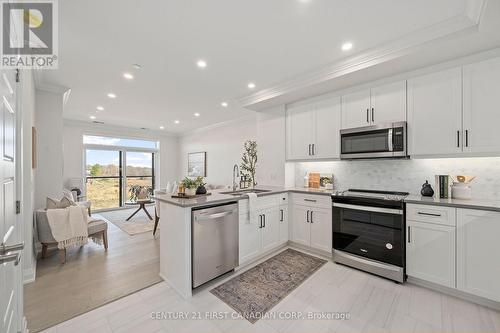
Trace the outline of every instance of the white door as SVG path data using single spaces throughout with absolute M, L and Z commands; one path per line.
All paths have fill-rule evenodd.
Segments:
M 16 139 L 15 134 L 16 88 L 15 71 L 1 70 L 0 87 L 0 175 L 1 182 L 0 197 L 0 215 L 0 333 L 20 332 L 20 318 L 22 318 L 21 299 L 22 292 L 20 288 L 21 274 L 21 266 L 19 262 L 21 251 L 3 251 L 1 247 L 18 245 L 21 241 L 20 230 L 16 227 L 15 192 L 15 155 Z
M 308 105 L 304 106 L 292 107 L 286 110 L 286 116 L 287 122 L 286 131 L 287 159 L 291 160 L 296 159 L 308 159 L 312 157 L 313 131 L 313 111 L 312 106 Z
M 402 81 L 398 82 L 371 88 L 371 112 L 370 116 L 372 125 L 396 122 L 406 121 L 406 81 Z
M 464 151 L 477 153 L 496 152 L 500 152 L 500 133 L 499 129 L 500 119 L 500 110 L 498 101 L 500 94 L 500 58 L 494 59 L 470 65 L 463 67 L 463 126 L 465 139 L 464 144 Z
M 292 208 L 292 240 L 297 243 L 307 246 L 310 246 L 310 229 L 309 216 L 310 208 L 306 206 L 297 205 L 293 205 Z
M 415 78 L 408 80 L 408 142 L 410 155 L 443 155 L 460 153 L 462 149 L 462 92 L 461 67 Z
M 280 207 L 279 205 L 280 223 L 279 231 L 280 233 L 280 244 L 282 244 L 288 242 L 289 238 L 289 232 L 288 211 L 288 206 L 286 205 L 281 205 Z
M 317 103 L 315 108 L 314 131 L 315 139 L 314 137 L 313 157 L 322 159 L 331 158 L 340 158 L 340 125 L 341 118 L 340 97 L 337 98 L 331 99 Z
M 266 209 L 261 212 L 264 216 L 262 232 L 262 251 L 264 252 L 276 247 L 280 244 L 280 216 L 278 207 L 275 207 Z
M 500 266 L 499 262 L 500 254 L 500 248 L 498 245 L 498 235 L 500 235 L 500 213 L 496 212 L 465 209 L 457 209 L 457 288 L 462 291 L 474 294 L 500 303 Z
M 259 255 L 261 248 L 261 230 L 259 227 L 259 219 L 255 222 L 249 223 L 249 218 L 248 214 L 239 214 L 239 264 L 241 265 Z
M 452 288 L 456 288 L 455 269 L 455 227 L 411 221 L 407 221 L 408 233 L 407 231 L 406 252 L 407 274 L 410 276 Z
M 332 252 L 332 209 L 316 208 L 311 208 L 310 219 L 310 247 L 327 252 Z
M 364 90 L 342 96 L 342 129 L 361 127 L 365 126 L 369 126 L 371 122 L 370 111 L 370 90 Z

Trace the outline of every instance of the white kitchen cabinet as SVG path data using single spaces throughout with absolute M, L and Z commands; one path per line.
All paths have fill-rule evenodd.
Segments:
M 332 252 L 332 209 L 320 208 L 311 208 L 309 216 L 310 220 L 310 247 L 327 252 Z
M 462 75 L 461 68 L 455 68 L 415 78 L 408 80 L 408 125 L 409 155 L 447 155 L 461 153 L 463 136 L 462 131 Z
M 314 127 L 313 122 L 314 118 L 313 109 L 311 105 L 300 106 L 287 108 L 286 113 L 286 139 L 287 159 L 292 160 L 299 159 L 297 160 L 308 159 L 312 156 L 313 133 Z
M 286 119 L 286 133 L 287 159 L 292 160 L 332 159 L 339 158 L 339 134 L 341 110 L 340 105 L 340 98 L 338 97 L 326 100 L 299 106 L 292 106 L 287 108 Z
M 258 256 L 261 252 L 262 244 L 261 230 L 259 227 L 259 220 L 249 223 L 249 218 L 248 214 L 239 214 L 239 263 L 242 264 Z
M 279 230 L 280 236 L 280 244 L 284 244 L 288 242 L 289 238 L 289 228 L 288 209 L 288 205 L 280 205 L 279 209 L 280 219 L 279 218 L 280 224 Z
M 500 302 L 500 266 L 497 259 L 500 258 L 500 246 L 498 246 L 498 235 L 500 235 L 500 213 L 496 212 L 466 209 L 457 209 L 457 287 L 459 290 Z
M 452 288 L 456 288 L 455 269 L 455 232 L 456 228 L 452 226 L 407 220 L 406 261 L 406 271 L 408 276 L 414 277 L 448 287 Z
M 353 128 L 365 126 L 369 126 L 371 121 L 370 106 L 370 91 L 371 90 L 367 89 L 342 96 L 342 129 Z
M 280 245 L 280 220 L 279 211 L 278 207 L 272 207 L 258 212 L 258 214 L 262 216 L 262 226 L 261 230 L 262 240 L 262 247 L 261 251 L 265 252 Z
M 309 211 L 310 211 L 309 207 L 294 204 L 292 210 L 292 241 L 305 246 L 310 246 L 310 232 L 311 232 L 309 220 Z
M 463 67 L 463 119 L 464 139 L 463 152 L 479 153 L 500 152 L 500 133 L 498 125 L 500 122 L 500 111 L 498 107 L 498 99 L 500 95 L 500 58 L 497 58 L 469 65 Z
M 404 121 L 407 119 L 406 114 L 407 109 L 406 107 L 407 103 L 406 88 L 406 81 L 399 81 L 394 83 L 379 86 L 371 88 L 371 95 L 370 99 L 371 103 L 370 118 L 371 116 L 371 125 L 376 125 L 380 124 Z

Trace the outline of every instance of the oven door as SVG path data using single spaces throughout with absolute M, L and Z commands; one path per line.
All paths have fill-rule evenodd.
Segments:
M 356 255 L 401 267 L 404 267 L 403 257 L 404 255 L 404 218 L 403 211 L 398 209 L 375 207 L 360 206 L 340 203 L 333 203 L 333 246 L 334 250 L 339 250 Z

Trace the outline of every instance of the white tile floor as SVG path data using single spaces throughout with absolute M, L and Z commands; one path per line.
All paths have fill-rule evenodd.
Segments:
M 308 332 L 443 332 L 500 332 L 500 313 L 496 311 L 410 284 L 399 285 L 387 280 L 329 262 L 272 309 L 270 313 L 280 316 L 296 314 L 344 312 L 350 315 L 350 320 L 321 319 L 316 320 L 304 319 L 291 319 L 287 320 L 264 318 L 252 325 L 247 320 L 230 318 L 237 313 L 214 296 L 206 289 L 201 291 L 188 300 L 183 299 L 164 283 L 160 283 L 51 328 L 43 332 L 51 333 L 110 332 L 139 332 L 143 333 L 170 332 L 180 333 L 184 332 L 209 333 L 229 332 L 233 333 L 244 332 Z M 201 315 L 202 320 L 191 318 L 182 320 L 152 319 L 152 314 L 162 313 L 176 315 L 181 311 L 190 315 Z M 227 319 L 204 318 L 212 313 L 227 315 Z

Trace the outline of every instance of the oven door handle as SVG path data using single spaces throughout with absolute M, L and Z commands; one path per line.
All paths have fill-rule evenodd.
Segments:
M 333 207 L 344 208 L 348 209 L 365 211 L 374 212 L 393 214 L 399 215 L 403 215 L 403 210 L 387 208 L 364 206 L 346 204 L 338 203 L 333 203 Z

